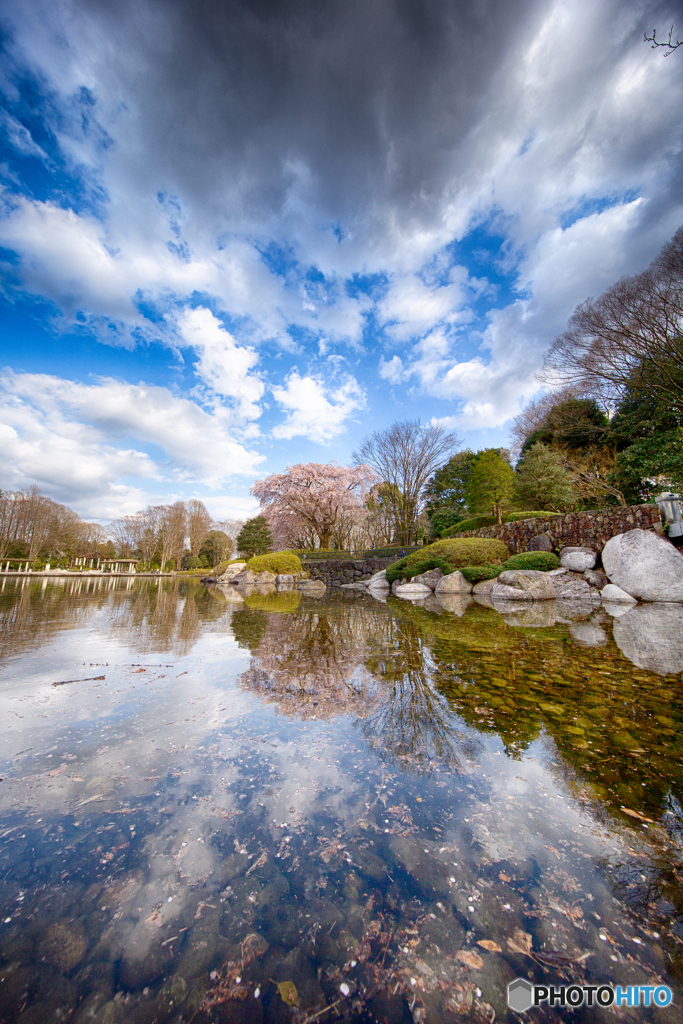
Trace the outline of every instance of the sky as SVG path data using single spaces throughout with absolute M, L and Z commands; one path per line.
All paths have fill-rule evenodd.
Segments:
M 506 445 L 510 421 L 541 388 L 535 376 L 547 349 L 578 303 L 646 266 L 683 221 L 683 49 L 666 56 L 642 40 L 645 31 L 665 38 L 680 9 L 672 0 L 62 0 L 0 0 L 0 489 L 35 486 L 89 519 L 105 522 L 153 504 L 198 496 L 217 519 L 256 515 L 252 481 L 301 461 L 349 463 L 363 436 L 403 418 L 442 423 L 472 449 Z

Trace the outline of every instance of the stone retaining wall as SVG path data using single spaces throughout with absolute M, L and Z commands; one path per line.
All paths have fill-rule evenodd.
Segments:
M 658 505 L 639 505 L 569 513 L 559 516 L 550 516 L 546 519 L 536 518 L 456 534 L 457 537 L 472 537 L 495 538 L 502 539 L 512 554 L 527 551 L 530 539 L 541 534 L 547 534 L 556 550 L 566 546 L 583 546 L 600 551 L 611 537 L 627 532 L 635 528 L 663 533 Z
M 331 586 L 340 586 L 344 584 L 366 580 L 379 571 L 384 569 L 397 559 L 393 558 L 369 558 L 357 560 L 348 560 L 306 561 L 303 568 L 310 573 L 311 579 L 319 579 Z

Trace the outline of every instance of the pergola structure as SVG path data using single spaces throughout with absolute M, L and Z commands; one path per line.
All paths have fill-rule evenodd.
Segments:
M 79 567 L 103 570 L 108 570 L 112 572 L 127 573 L 134 573 L 139 560 L 134 558 L 113 558 L 94 554 L 92 555 L 80 556 L 74 559 L 72 565 L 75 567 Z

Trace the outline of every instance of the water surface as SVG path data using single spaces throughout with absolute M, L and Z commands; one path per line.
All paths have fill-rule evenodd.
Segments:
M 604 610 L 578 620 L 543 624 L 460 601 L 446 608 L 330 591 L 324 598 L 201 586 L 191 580 L 6 581 L 0 596 L 0 693 L 3 728 L 0 797 L 0 1022 L 160 1022 L 461 1021 L 516 1020 L 506 1007 L 506 985 L 518 975 L 553 984 L 670 984 L 675 1003 L 667 1009 L 577 1010 L 571 1020 L 681 1020 L 681 734 L 683 676 L 665 673 L 672 666 L 633 654 Z M 528 1015 L 539 1020 L 571 1019 L 558 1008 Z

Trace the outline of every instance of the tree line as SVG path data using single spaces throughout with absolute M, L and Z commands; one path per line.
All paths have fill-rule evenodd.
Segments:
M 141 568 L 168 569 L 211 567 L 230 558 L 235 548 L 235 540 L 244 525 L 243 521 L 214 521 L 203 503 L 197 499 L 147 507 L 134 515 L 117 518 L 106 528 L 99 524 L 85 521 L 72 509 L 42 494 L 36 486 L 26 490 L 0 491 L 0 559 L 36 561 L 67 565 L 76 557 L 137 558 Z

